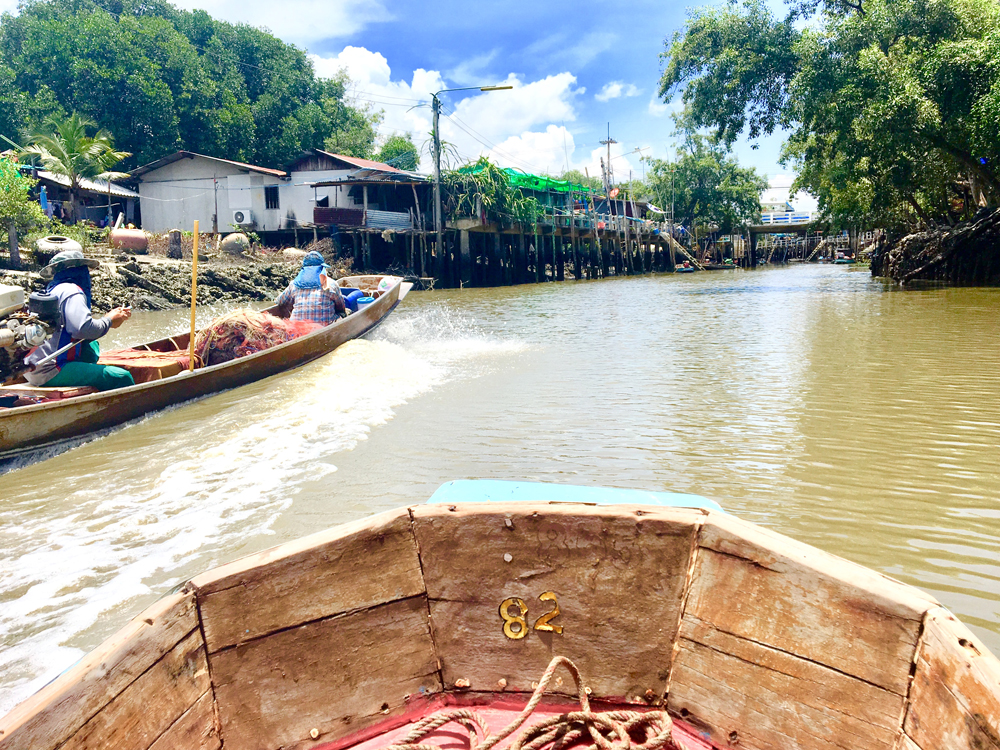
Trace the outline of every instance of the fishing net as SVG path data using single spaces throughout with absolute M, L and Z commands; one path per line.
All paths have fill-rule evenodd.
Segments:
M 239 309 L 218 317 L 197 333 L 195 341 L 196 356 L 206 365 L 214 365 L 259 352 L 307 334 L 323 326 L 310 321 L 292 321 L 276 317 L 268 313 L 245 309 Z

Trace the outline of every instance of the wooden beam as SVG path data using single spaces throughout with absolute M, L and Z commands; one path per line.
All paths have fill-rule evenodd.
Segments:
M 184 714 L 210 691 L 211 687 L 203 640 L 199 631 L 193 631 L 104 707 L 59 748 L 62 750 L 92 750 L 96 748 L 114 748 L 118 750 L 146 750 L 174 725 Z
M 196 577 L 191 582 L 198 592 L 202 624 L 210 653 L 311 621 L 420 594 L 423 590 L 416 547 L 407 510 L 402 509 L 380 514 L 300 539 L 276 549 L 254 554 Z M 383 572 L 377 576 L 370 575 L 372 568 Z
M 409 696 L 442 690 L 428 623 L 426 598 L 419 596 L 301 625 L 211 655 L 212 671 L 225 746 L 248 750 L 301 750 L 341 738 L 402 711 Z M 310 736 L 315 729 L 319 741 Z
M 528 692 L 555 653 L 569 657 L 582 669 L 596 697 L 663 695 L 695 533 L 704 513 L 696 510 L 646 507 L 635 511 L 578 505 L 517 503 L 499 512 L 493 507 L 473 503 L 455 506 L 446 515 L 436 506 L 413 507 L 413 518 L 431 609 L 431 618 L 445 686 L 467 678 L 473 690 L 495 690 L 499 680 L 506 679 L 506 690 Z M 529 631 L 523 639 L 508 639 L 498 608 L 503 600 L 513 597 L 526 602 Z M 563 628 L 562 634 L 533 629 L 533 624 L 554 605 L 539 596 L 554 591 L 561 614 L 551 622 Z M 454 560 L 463 560 L 464 576 L 454 576 Z M 573 689 L 568 682 L 561 691 Z
M 0 750 L 47 750 L 58 747 L 132 685 L 137 679 L 199 627 L 194 598 L 192 594 L 173 594 L 153 604 L 84 658 L 0 719 Z
M 1000 750 L 1000 665 L 978 638 L 944 608 L 935 608 L 928 613 L 918 654 L 904 727 L 907 734 L 918 747 L 927 750 L 942 748 L 989 750 Z

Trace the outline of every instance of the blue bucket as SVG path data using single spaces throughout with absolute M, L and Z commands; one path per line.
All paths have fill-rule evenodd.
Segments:
M 357 302 L 360 298 L 364 297 L 364 293 L 357 289 L 349 288 L 344 288 L 340 290 L 344 297 L 345 303 L 352 312 L 357 312 Z
M 361 311 L 376 300 L 372 297 L 364 296 L 357 299 L 357 311 Z

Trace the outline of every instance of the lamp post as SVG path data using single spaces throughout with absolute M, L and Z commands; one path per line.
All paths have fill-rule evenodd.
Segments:
M 449 92 L 472 90 L 478 90 L 483 92 L 512 89 L 512 85 L 496 85 L 495 86 L 465 87 L 440 90 L 432 95 L 433 124 L 434 196 L 434 215 L 436 234 L 437 250 L 439 254 L 443 253 L 443 221 L 441 199 L 440 170 L 441 152 L 439 125 L 439 118 L 441 106 L 439 94 Z

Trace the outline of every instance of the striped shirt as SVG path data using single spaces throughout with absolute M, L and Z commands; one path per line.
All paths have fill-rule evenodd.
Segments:
M 332 284 L 328 289 L 318 288 L 302 289 L 290 284 L 279 297 L 276 305 L 285 310 L 291 310 L 290 319 L 294 321 L 308 320 L 324 326 L 328 325 L 339 318 L 339 313 L 345 309 L 345 302 L 338 286 Z

